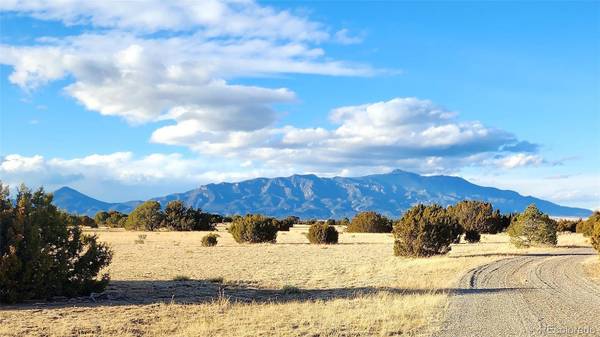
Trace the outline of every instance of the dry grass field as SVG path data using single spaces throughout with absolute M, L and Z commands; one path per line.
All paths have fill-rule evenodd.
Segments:
M 334 336 L 425 336 L 433 332 L 442 318 L 449 294 L 462 274 L 472 268 L 507 256 L 528 252 L 510 247 L 506 235 L 484 235 L 480 244 L 456 244 L 448 256 L 418 259 L 396 258 L 392 253 L 393 240 L 390 234 L 341 234 L 339 245 L 324 246 L 308 244 L 302 228 L 280 233 L 276 244 L 238 245 L 227 232 L 220 232 L 219 245 L 209 248 L 199 245 L 203 232 L 132 232 L 97 230 L 99 237 L 113 247 L 115 255 L 109 270 L 113 281 L 104 294 L 88 298 L 0 307 L 0 336 Z M 588 245 L 579 234 L 560 235 L 559 247 Z M 135 243 L 139 234 L 147 235 L 142 243 Z M 598 265 L 590 262 L 591 269 Z

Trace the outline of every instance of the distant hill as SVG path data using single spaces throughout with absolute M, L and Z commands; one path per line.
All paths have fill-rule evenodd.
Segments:
M 58 207 L 73 213 L 93 216 L 99 211 L 116 210 L 122 212 L 128 213 L 143 201 L 134 201 L 119 203 L 110 203 L 101 201 L 88 196 L 76 190 L 69 187 L 62 187 L 54 192 L 53 203 Z
M 534 202 L 540 210 L 553 216 L 586 217 L 591 214 L 591 210 L 563 206 L 547 201 L 529 196 L 523 196 L 513 191 L 475 185 L 460 177 L 448 176 L 424 176 L 400 170 L 396 170 L 386 174 L 379 174 L 360 177 L 344 177 L 322 178 L 315 175 L 294 175 L 289 177 L 269 178 L 258 178 L 235 183 L 223 183 L 203 185 L 196 189 L 185 192 L 154 198 L 164 206 L 171 200 L 180 200 L 189 206 L 200 208 L 206 211 L 225 215 L 232 214 L 258 213 L 279 217 L 294 215 L 304 218 L 334 218 L 351 217 L 359 211 L 373 210 L 391 217 L 399 217 L 405 210 L 418 203 L 436 203 L 445 206 L 467 199 L 488 201 L 503 212 L 519 212 Z M 141 201 L 133 201 L 122 203 L 107 203 L 94 199 L 68 187 L 64 187 L 54 192 L 56 205 L 71 212 L 92 215 L 101 210 L 117 210 L 129 213 Z

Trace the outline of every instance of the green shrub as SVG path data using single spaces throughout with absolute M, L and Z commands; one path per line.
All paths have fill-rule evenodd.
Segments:
M 191 279 L 189 276 L 185 275 L 175 275 L 177 276 L 173 277 L 173 281 L 179 282 L 183 282 L 190 281 Z
M 100 211 L 96 213 L 94 217 L 95 222 L 99 225 L 106 225 L 106 223 L 109 217 L 109 213 L 105 211 Z
M 104 224 L 105 225 L 112 228 L 124 228 L 128 217 L 127 214 L 122 213 L 117 211 L 112 210 L 108 212 L 108 216 L 109 215 Z
M 52 202 L 52 194 L 46 194 L 42 188 L 33 193 L 23 186 L 19 189 L 15 205 L 10 201 L 8 187 L 0 184 L 0 302 L 12 303 L 32 299 L 47 299 L 56 296 L 80 296 L 103 291 L 109 281 L 108 273 L 96 278 L 101 269 L 109 265 L 113 254 L 105 244 L 97 242 L 96 236 L 83 235 L 79 226 L 68 226 Z
M 86 215 L 80 217 L 80 225 L 93 228 L 98 228 L 98 226 L 94 219 Z
M 594 228 L 591 235 L 591 243 L 594 248 L 600 253 L 600 222 L 596 222 L 594 226 Z
M 394 226 L 393 234 L 395 239 L 394 250 L 395 255 L 419 257 L 447 253 L 450 249 L 450 245 L 455 238 L 453 231 L 458 225 L 457 221 L 454 217 L 450 216 L 444 208 L 438 205 L 417 205 L 408 210 Z
M 310 243 L 315 244 L 334 244 L 338 243 L 338 233 L 335 227 L 325 222 L 318 222 L 311 225 L 308 232 L 307 237 Z
M 526 208 L 524 212 L 516 216 L 514 220 L 509 227 L 507 231 L 512 243 L 517 247 L 527 247 L 539 245 L 549 245 L 554 246 L 557 242 L 556 222 L 540 211 L 537 208 L 534 204 L 532 204 Z
M 284 219 L 280 220 L 276 218 L 269 218 L 271 222 L 271 223 L 277 230 L 278 231 L 289 231 L 290 227 L 294 224 L 287 219 Z
M 591 236 L 594 229 L 596 223 L 600 223 L 600 211 L 595 211 L 587 220 L 579 222 L 576 226 L 576 232 L 578 233 L 582 233 L 584 236 L 589 237 Z
M 247 243 L 276 242 L 277 228 L 272 223 L 271 219 L 258 214 L 249 214 L 243 217 L 236 217 L 228 229 L 237 243 L 242 243 L 247 242 Z
M 475 230 L 468 230 L 466 231 L 465 232 L 465 240 L 470 243 L 475 243 L 480 241 L 481 237 L 480 233 Z
M 156 201 L 146 201 L 134 209 L 125 222 L 125 228 L 129 230 L 147 230 L 152 231 L 159 228 L 161 226 L 163 219 L 163 214 L 161 210 L 160 204 Z
M 337 225 L 341 226 L 345 226 L 347 228 L 350 224 L 350 220 L 346 217 L 343 218 L 337 221 Z
M 378 213 L 371 211 L 367 211 L 365 212 L 361 212 L 355 215 L 355 216 L 347 227 L 346 232 L 382 233 L 388 233 L 392 231 L 392 223 L 389 219 L 382 215 Z
M 448 211 L 451 216 L 455 217 L 461 227 L 461 231 L 475 231 L 479 233 L 496 233 L 498 230 L 494 215 L 493 207 L 490 203 L 473 200 L 466 200 L 458 202 L 454 205 L 448 207 Z
M 300 223 L 300 219 L 298 217 L 294 216 L 289 216 L 281 220 L 279 220 L 278 229 L 280 231 L 287 231 L 296 224 Z
M 577 227 L 580 222 L 583 222 L 582 219 L 575 220 L 561 219 L 557 221 L 557 232 L 576 232 Z
M 202 246 L 207 247 L 212 247 L 217 245 L 219 235 L 212 233 L 205 235 L 201 240 L 201 242 Z
M 281 292 L 284 294 L 289 295 L 296 294 L 300 294 L 301 292 L 300 288 L 290 285 L 285 285 L 281 288 Z

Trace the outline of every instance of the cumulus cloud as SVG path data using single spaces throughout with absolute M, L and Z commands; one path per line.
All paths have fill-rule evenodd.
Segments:
M 59 38 L 47 37 L 38 38 L 35 44 L 27 46 L 0 45 L 0 64 L 12 66 L 13 70 L 9 77 L 10 81 L 26 90 L 34 90 L 50 82 L 70 77 L 74 81 L 65 88 L 66 92 L 89 110 L 110 116 L 119 116 L 132 123 L 145 123 L 172 118 L 178 120 L 195 120 L 205 129 L 232 130 L 258 129 L 274 122 L 276 114 L 272 104 L 293 101 L 296 95 L 288 88 L 269 88 L 231 83 L 234 79 L 285 74 L 312 74 L 342 76 L 371 75 L 374 69 L 366 65 L 352 64 L 327 58 L 324 50 L 316 45 L 331 38 L 324 25 L 287 11 L 259 5 L 251 1 L 148 2 L 54 1 L 8 1 L 1 4 L 0 10 L 30 15 L 43 20 L 59 20 L 67 24 L 91 25 L 99 29 L 78 35 Z
M 335 126 L 332 130 L 321 127 L 311 128 L 299 128 L 291 126 L 264 128 L 231 132 L 204 129 L 193 121 L 185 120 L 157 129 L 152 136 L 152 142 L 186 146 L 199 153 L 206 155 L 224 154 L 242 160 L 260 161 L 274 166 L 283 165 L 293 165 L 312 171 L 352 166 L 417 168 L 421 172 L 436 172 L 484 162 L 510 168 L 527 165 L 538 164 L 541 159 L 535 154 L 511 151 L 520 141 L 513 135 L 505 131 L 487 127 L 476 121 L 459 121 L 455 113 L 435 104 L 430 101 L 410 97 L 354 106 L 339 107 L 330 112 L 330 119 Z

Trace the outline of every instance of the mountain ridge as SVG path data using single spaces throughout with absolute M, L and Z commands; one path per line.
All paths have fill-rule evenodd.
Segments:
M 531 196 L 524 196 L 514 191 L 476 185 L 460 177 L 443 175 L 425 176 L 401 170 L 395 170 L 389 173 L 368 175 L 360 177 L 338 177 L 325 178 L 310 174 L 303 175 L 295 174 L 287 177 L 257 178 L 232 183 L 224 182 L 207 184 L 185 192 L 171 194 L 150 199 L 160 202 L 163 207 L 171 200 L 180 200 L 186 204 L 210 212 L 227 215 L 232 214 L 259 213 L 271 216 L 280 216 L 294 215 L 304 218 L 332 218 L 351 217 L 359 211 L 370 210 L 376 211 L 391 217 L 399 217 L 405 210 L 418 203 L 436 203 L 446 206 L 466 199 L 488 201 L 503 212 L 520 212 L 529 204 L 534 203 L 544 212 L 554 216 L 587 217 L 592 213 L 588 209 L 563 206 Z M 109 203 L 92 198 L 69 187 L 63 187 L 55 192 L 55 205 L 73 213 L 92 215 L 101 210 L 116 210 L 127 213 L 141 202 L 137 200 L 119 203 Z

